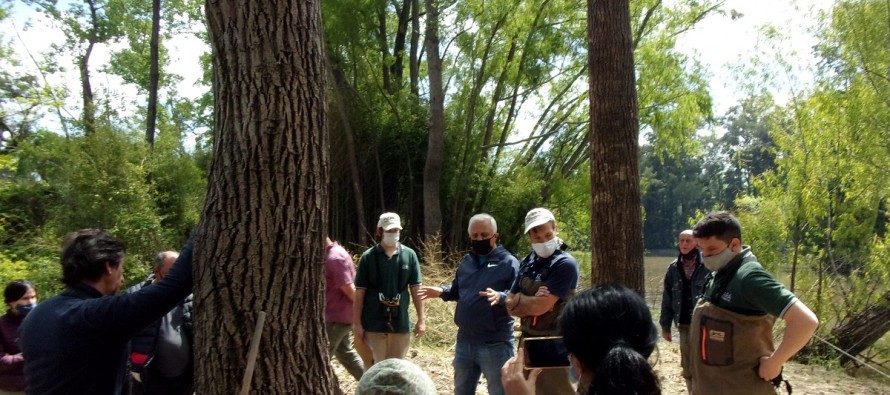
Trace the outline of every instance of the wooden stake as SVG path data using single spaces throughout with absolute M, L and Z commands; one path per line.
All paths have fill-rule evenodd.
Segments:
M 262 336 L 262 331 L 264 326 L 264 322 L 266 314 L 264 311 L 260 311 L 258 315 L 255 329 L 249 347 L 248 357 L 246 369 L 243 378 L 239 395 L 249 395 L 250 387 L 258 353 L 259 344 Z

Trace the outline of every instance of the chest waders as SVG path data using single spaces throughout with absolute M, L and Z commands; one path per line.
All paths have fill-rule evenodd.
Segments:
M 560 335 L 557 319 L 567 303 L 575 294 L 577 290 L 573 289 L 568 291 L 564 297 L 557 301 L 551 310 L 539 316 L 521 318 L 521 326 L 522 334 L 520 338 L 520 346 L 527 337 L 556 336 Z M 575 395 L 575 390 L 570 380 L 568 368 L 552 368 L 543 370 L 538 376 L 535 387 L 535 393 L 539 395 Z M 526 296 L 534 296 L 540 287 L 545 285 L 549 274 L 551 261 L 541 272 L 539 281 L 534 278 L 538 276 L 531 277 L 527 276 L 534 262 L 520 268 L 519 275 L 519 292 Z
M 370 287 L 378 292 L 378 300 L 384 307 L 384 316 L 387 333 L 396 333 L 395 326 L 400 316 L 401 306 L 400 300 L 401 296 L 401 290 L 408 286 L 408 274 L 407 261 L 403 267 L 403 261 L 401 251 L 401 247 L 399 247 L 399 253 L 396 262 L 398 268 L 399 274 L 398 282 L 396 284 L 396 289 L 388 295 L 382 288 L 378 286 L 378 280 L 382 277 L 381 268 L 384 265 L 376 265 L 376 270 L 372 272 L 373 276 L 369 282 Z M 391 264 L 390 259 L 383 264 Z
M 743 315 L 718 306 L 714 303 L 724 294 L 727 284 L 735 276 L 736 267 L 727 280 L 715 285 L 715 292 L 709 297 L 704 296 L 698 301 L 694 310 L 690 326 L 690 340 L 692 344 L 692 395 L 776 395 L 776 385 L 760 378 L 758 369 L 761 357 L 771 355 L 775 350 L 771 333 L 776 318 L 768 314 L 758 315 Z

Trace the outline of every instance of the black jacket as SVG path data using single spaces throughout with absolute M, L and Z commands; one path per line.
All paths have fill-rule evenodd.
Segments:
M 691 297 L 684 302 L 688 304 L 686 311 L 689 315 L 682 321 L 689 322 L 691 318 L 691 314 L 697 300 L 701 295 L 707 276 L 710 272 L 702 263 L 701 253 L 699 252 L 696 259 L 696 265 L 690 281 L 685 281 L 681 260 L 679 256 L 668 267 L 664 280 L 664 287 L 662 299 L 661 312 L 659 322 L 663 332 L 670 332 L 672 323 L 679 324 L 681 320 L 681 313 L 683 310 L 683 288 L 684 284 L 689 284 L 690 288 L 689 296 Z
M 157 342 L 162 329 L 162 317 L 157 319 L 134 336 L 130 342 L 130 349 L 128 362 L 129 370 L 133 372 L 142 373 L 152 362 L 157 353 Z M 183 332 L 188 338 L 192 342 L 194 338 L 191 316 L 193 297 L 191 294 L 178 304 L 180 306 L 182 327 Z M 153 275 L 146 280 L 127 289 L 126 293 L 134 293 L 152 284 L 154 277 Z M 143 375 L 143 381 L 147 377 Z
M 21 346 L 25 359 L 26 392 L 30 395 L 117 395 L 121 393 L 126 375 L 127 344 L 132 336 L 173 308 L 192 292 L 192 245 L 191 240 L 183 249 L 179 258 L 163 281 L 134 293 L 111 296 L 104 296 L 97 290 L 83 283 L 68 288 L 61 294 L 39 304 L 27 317 L 21 327 Z

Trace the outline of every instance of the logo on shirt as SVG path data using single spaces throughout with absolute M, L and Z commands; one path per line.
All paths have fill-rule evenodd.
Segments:
M 497 265 L 497 263 L 490 263 L 485 266 L 489 268 L 493 267 L 496 267 Z
M 721 295 L 721 299 L 722 299 L 726 302 L 731 302 L 732 296 L 729 292 L 725 292 Z

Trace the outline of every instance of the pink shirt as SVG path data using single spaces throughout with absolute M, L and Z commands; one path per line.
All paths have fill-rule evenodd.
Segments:
M 341 286 L 354 283 L 355 275 L 355 268 L 351 257 L 345 249 L 336 242 L 326 247 L 325 271 L 326 287 L 325 294 L 326 298 L 325 309 L 325 321 L 335 323 L 352 324 L 353 320 L 353 305 L 351 300 L 347 298 L 340 288 Z

